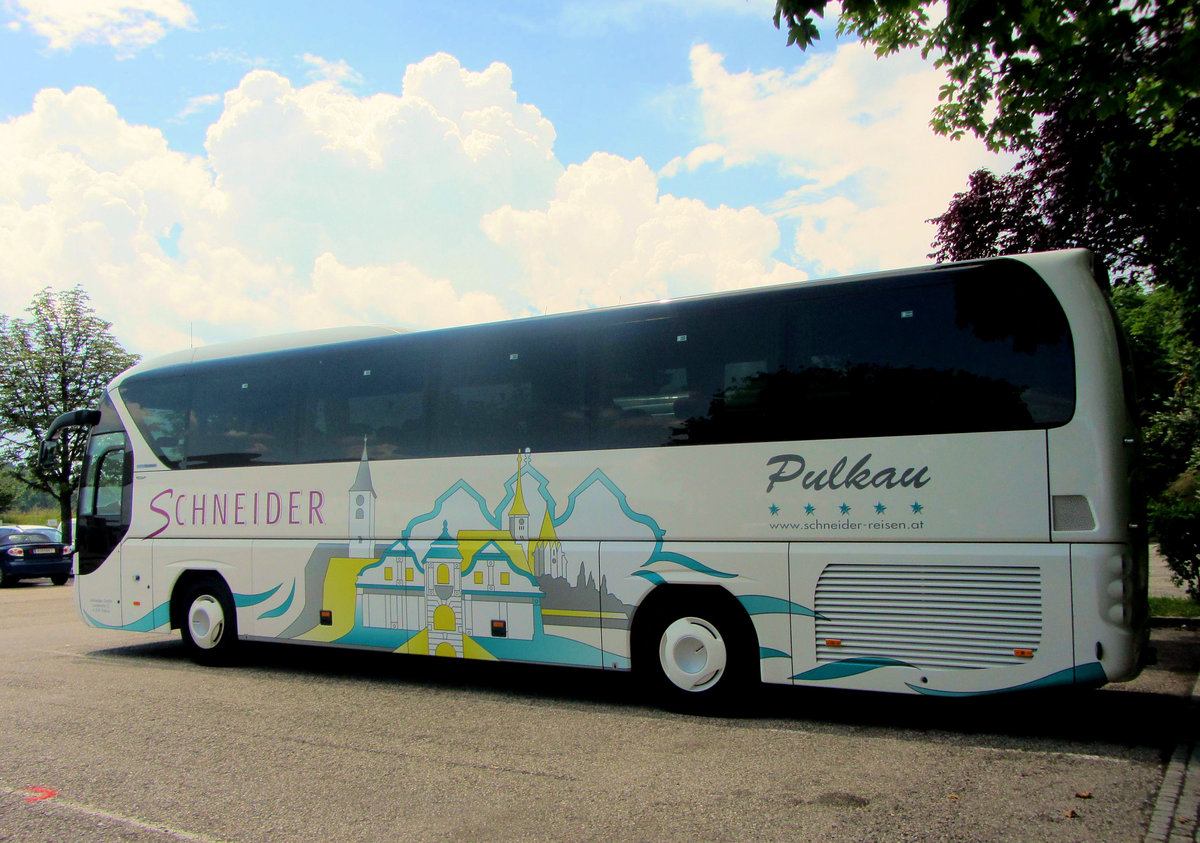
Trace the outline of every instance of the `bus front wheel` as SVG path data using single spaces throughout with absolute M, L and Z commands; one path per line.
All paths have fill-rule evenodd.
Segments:
M 233 600 L 223 581 L 213 578 L 205 578 L 194 583 L 187 588 L 182 598 L 183 614 L 180 625 L 182 640 L 192 659 L 203 664 L 214 664 L 226 661 L 237 640 L 236 615 Z

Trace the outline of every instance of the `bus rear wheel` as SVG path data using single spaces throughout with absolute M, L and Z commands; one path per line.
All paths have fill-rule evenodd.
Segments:
M 689 601 L 686 607 L 676 604 L 657 609 L 635 640 L 634 669 L 639 672 L 657 698 L 671 706 L 693 709 L 727 705 L 733 701 L 735 693 L 749 691 L 757 680 L 757 660 L 752 657 L 753 630 L 745 614 L 712 600 Z
M 182 599 L 183 613 L 180 624 L 181 638 L 192 659 L 203 664 L 215 664 L 227 661 L 237 642 L 236 613 L 233 601 L 228 589 L 222 580 L 215 578 L 205 578 L 192 584 L 184 591 Z

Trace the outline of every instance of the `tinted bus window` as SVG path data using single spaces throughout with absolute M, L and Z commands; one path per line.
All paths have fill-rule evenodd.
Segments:
M 401 342 L 367 342 L 326 349 L 306 360 L 307 378 L 305 382 L 298 451 L 300 461 L 312 462 L 359 459 L 366 442 L 369 459 L 388 459 L 422 457 L 429 455 L 426 366 L 427 355 L 419 342 L 406 338 Z
M 223 467 L 249 465 L 287 464 L 297 461 L 297 442 L 298 400 L 302 392 L 304 369 L 294 357 L 281 355 L 217 365 L 198 371 L 193 376 L 191 419 L 186 444 L 187 467 Z
M 1050 428 L 1067 423 L 1074 413 L 1074 355 L 1063 309 L 1037 274 L 1015 262 L 1002 262 L 865 279 L 849 284 L 801 285 L 745 295 L 408 335 L 181 367 L 168 374 L 132 377 L 120 388 L 139 429 L 167 466 L 208 467 L 359 459 L 365 442 L 371 460 L 511 453 L 531 447 L 539 452 Z
M 185 457 L 185 439 L 188 431 L 191 381 L 181 375 L 131 378 L 120 387 L 120 393 L 138 429 L 149 444 L 156 457 L 171 468 L 179 468 Z
M 789 353 L 785 387 L 798 398 L 796 438 L 834 438 L 1042 428 L 1067 423 L 1074 408 L 1074 362 L 1065 314 L 1039 279 L 1018 273 L 998 279 L 988 274 L 966 271 L 951 278 L 927 275 L 862 286 L 850 294 L 817 297 L 794 304 L 789 310 Z
M 579 450 L 588 446 L 579 335 L 560 322 L 468 330 L 444 336 L 448 341 L 439 348 L 437 385 L 434 397 L 434 440 L 436 455 L 504 454 L 530 448 L 538 451 Z
M 677 314 L 624 323 L 604 329 L 597 334 L 589 360 L 591 367 L 592 446 L 598 448 L 646 447 L 670 444 L 707 444 L 758 441 L 769 436 L 773 427 L 758 393 L 762 379 L 780 367 L 779 309 L 759 306 L 735 308 L 710 306 L 683 308 Z

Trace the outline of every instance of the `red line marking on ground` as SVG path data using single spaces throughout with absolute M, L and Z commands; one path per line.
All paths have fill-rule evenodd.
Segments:
M 48 788 L 40 787 L 36 787 L 24 788 L 25 792 L 38 794 L 38 795 L 27 797 L 25 801 L 30 802 L 38 801 L 48 799 L 57 796 L 57 792 Z

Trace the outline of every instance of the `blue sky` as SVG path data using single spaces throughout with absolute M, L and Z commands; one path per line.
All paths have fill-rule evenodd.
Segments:
M 1006 167 L 973 139 L 951 143 L 926 126 L 941 76 L 915 54 L 878 60 L 859 44 L 835 40 L 829 25 L 817 50 L 800 53 L 770 23 L 774 4 L 755 0 L 476 3 L 360 2 L 314 4 L 164 0 L 0 0 L 0 161 L 0 312 L 17 316 L 40 288 L 83 285 L 122 343 L 140 354 L 282 331 L 366 322 L 425 328 L 923 263 L 934 232 L 923 220 L 940 213 L 976 166 Z

